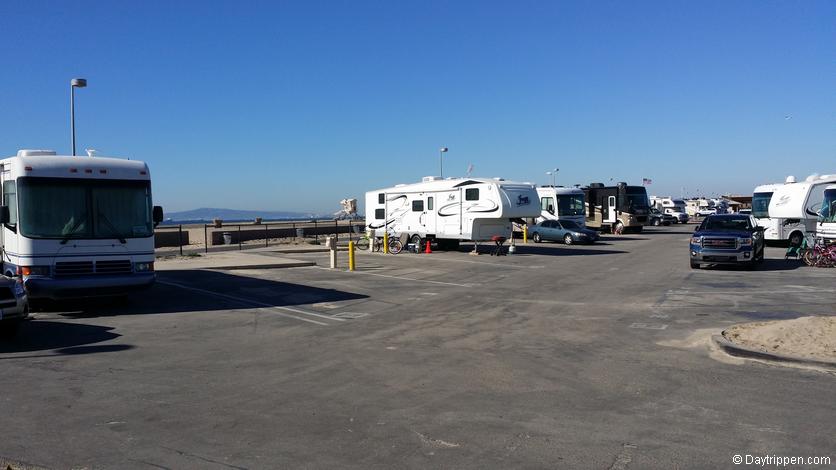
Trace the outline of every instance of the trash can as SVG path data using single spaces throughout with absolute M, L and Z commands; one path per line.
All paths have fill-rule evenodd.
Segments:
M 297 228 L 296 231 L 296 237 L 299 238 L 304 238 L 304 228 Z
M 223 240 L 223 244 L 227 245 L 231 245 L 232 243 L 232 236 L 230 232 L 223 232 L 222 235 Z

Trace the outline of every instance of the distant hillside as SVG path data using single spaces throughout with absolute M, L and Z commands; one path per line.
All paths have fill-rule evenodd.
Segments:
M 246 210 L 241 210 L 217 208 L 199 208 L 199 209 L 177 212 L 165 213 L 165 222 L 169 223 L 176 222 L 182 222 L 203 221 L 210 222 L 216 218 L 226 221 L 239 221 L 252 220 L 258 217 L 268 220 L 295 219 L 306 219 L 319 216 L 317 214 L 296 212 L 270 211 Z

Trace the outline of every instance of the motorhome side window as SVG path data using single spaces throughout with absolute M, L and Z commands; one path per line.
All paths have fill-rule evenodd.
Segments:
M 9 222 L 7 226 L 15 231 L 18 217 L 16 194 L 16 185 L 15 181 L 8 181 L 3 184 L 3 205 L 8 206 L 9 210 Z
M 376 209 L 375 212 L 375 219 L 381 220 L 385 218 L 385 209 Z
M 541 210 L 551 212 L 553 213 L 554 209 L 553 197 L 544 197 L 542 198 L 541 199 Z
M 471 189 L 466 189 L 465 194 L 465 200 L 470 201 L 474 201 L 479 200 L 479 189 L 477 188 L 469 188 Z
M 379 193 L 378 196 L 378 203 L 380 204 L 384 204 L 385 202 L 385 194 L 383 193 Z
M 424 201 L 422 200 L 414 200 L 412 203 L 412 211 L 415 212 L 423 212 Z

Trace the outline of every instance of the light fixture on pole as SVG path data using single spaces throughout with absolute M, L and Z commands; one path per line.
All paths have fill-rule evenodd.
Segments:
M 443 178 L 443 157 L 442 159 L 443 153 L 449 152 L 447 147 L 442 147 L 439 149 L 440 167 L 440 177 Z
M 75 134 L 74 111 L 74 88 L 83 88 L 87 86 L 87 80 L 82 78 L 75 78 L 71 80 L 71 127 L 72 149 L 72 155 L 75 156 L 76 154 L 76 141 Z
M 558 168 L 554 168 L 553 170 L 549 171 L 546 172 L 546 175 L 550 175 L 552 178 L 552 182 L 551 186 L 554 187 L 555 185 L 555 181 L 556 175 L 559 170 Z

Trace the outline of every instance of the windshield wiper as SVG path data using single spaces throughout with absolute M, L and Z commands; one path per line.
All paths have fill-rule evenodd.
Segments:
M 125 244 L 126 240 L 124 236 L 119 232 L 106 216 L 105 214 L 100 211 L 96 214 L 107 226 L 115 237 L 120 243 Z
M 68 240 L 72 238 L 75 233 L 81 226 L 86 220 L 86 213 L 73 224 L 65 235 L 65 237 L 61 240 L 60 244 L 67 244 Z

